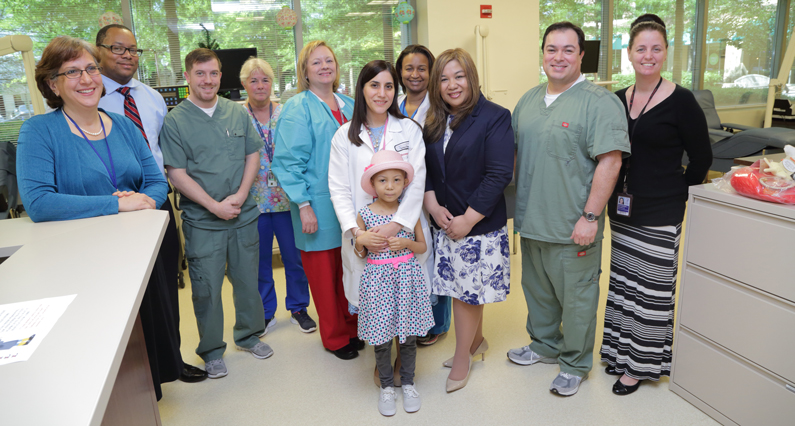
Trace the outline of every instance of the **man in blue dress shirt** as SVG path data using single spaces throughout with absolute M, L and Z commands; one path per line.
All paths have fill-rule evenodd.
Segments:
M 138 47 L 134 34 L 123 25 L 113 24 L 102 28 L 97 34 L 96 43 L 100 56 L 100 65 L 106 93 L 100 101 L 99 107 L 107 111 L 130 117 L 129 113 L 125 114 L 125 93 L 133 98 L 144 135 L 161 172 L 165 175 L 162 154 L 159 143 L 159 136 L 167 110 L 163 97 L 156 91 L 133 77 L 137 72 L 140 55 L 144 52 Z M 163 296 L 153 301 L 163 314 L 160 319 L 169 324 L 154 324 L 160 331 L 155 331 L 158 349 L 164 346 L 159 340 L 165 339 L 166 353 L 150 354 L 150 362 L 156 387 L 161 383 L 174 380 L 178 372 L 180 380 L 187 382 L 197 382 L 207 378 L 207 373 L 202 369 L 183 363 L 179 351 L 180 340 L 179 329 L 178 281 L 179 267 L 179 240 L 174 213 L 170 202 L 167 197 L 160 210 L 169 211 L 170 219 L 158 256 L 163 266 L 164 279 L 157 289 L 153 288 L 147 291 Z M 154 269 L 150 281 L 151 287 L 155 286 L 157 269 Z M 153 365 L 152 358 L 157 362 Z

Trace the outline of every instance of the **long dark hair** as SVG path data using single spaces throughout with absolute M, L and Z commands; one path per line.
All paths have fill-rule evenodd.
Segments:
M 365 99 L 363 90 L 365 85 L 383 71 L 389 71 L 393 80 L 393 87 L 395 87 L 395 95 L 388 109 L 388 114 L 399 119 L 407 118 L 400 111 L 397 102 L 397 93 L 396 86 L 399 80 L 395 67 L 389 62 L 382 60 L 375 60 L 366 64 L 361 71 L 358 78 L 355 89 L 354 109 L 348 133 L 348 138 L 352 144 L 358 147 L 364 143 L 359 136 L 361 126 L 366 123 L 368 107 Z
M 428 144 L 435 143 L 443 138 L 447 125 L 447 118 L 450 113 L 450 106 L 441 98 L 441 78 L 444 67 L 453 60 L 458 61 L 466 75 L 467 87 L 469 97 L 461 106 L 450 124 L 450 128 L 454 130 L 462 123 L 464 119 L 472 113 L 480 97 L 479 80 L 475 64 L 470 55 L 464 50 L 460 48 L 445 50 L 436 60 L 430 76 L 428 94 L 430 105 L 423 130 L 424 141 Z

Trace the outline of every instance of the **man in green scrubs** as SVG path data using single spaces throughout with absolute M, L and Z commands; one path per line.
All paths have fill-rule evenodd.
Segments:
M 561 396 L 574 395 L 592 367 L 604 222 L 603 211 L 615 185 L 623 156 L 630 152 L 625 114 L 621 102 L 614 94 L 586 80 L 580 71 L 585 36 L 580 28 L 567 21 L 548 27 L 543 40 L 543 66 L 549 81 L 528 91 L 519 101 L 512 116 L 512 126 L 516 133 L 517 157 L 516 169 L 517 201 L 514 226 L 521 236 L 522 266 L 522 284 L 528 308 L 527 330 L 532 340 L 531 345 L 508 351 L 508 358 L 517 364 L 528 365 L 537 363 L 560 364 L 560 373 L 552 382 L 550 391 Z
M 262 142 L 243 106 L 217 96 L 221 73 L 221 64 L 214 52 L 207 49 L 197 49 L 186 55 L 184 75 L 190 87 L 189 97 L 170 112 L 165 118 L 160 140 L 168 176 L 173 184 L 183 195 L 181 203 L 186 256 L 188 260 L 193 302 L 200 338 L 196 352 L 204 361 L 209 378 L 220 378 L 228 374 L 222 357 L 227 344 L 223 341 L 223 313 L 221 294 L 226 266 L 233 287 L 236 316 L 234 338 L 237 349 L 250 352 L 257 358 L 264 359 L 273 355 L 272 349 L 257 337 L 265 332 L 264 313 L 257 285 L 259 238 L 257 227 L 258 210 L 249 190 L 256 177 L 259 165 L 259 152 Z

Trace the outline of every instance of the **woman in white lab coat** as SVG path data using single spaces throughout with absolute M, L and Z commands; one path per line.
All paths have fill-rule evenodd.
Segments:
M 360 183 L 361 177 L 375 152 L 385 149 L 399 152 L 415 168 L 414 178 L 406 189 L 393 222 L 383 226 L 377 231 L 387 237 L 395 236 L 403 226 L 411 231 L 422 215 L 422 205 L 425 188 L 425 146 L 420 125 L 400 113 L 395 95 L 398 78 L 395 68 L 387 61 L 377 60 L 369 63 L 363 68 L 358 79 L 352 120 L 339 128 L 332 139 L 329 166 L 329 190 L 337 217 L 341 225 L 342 239 L 343 280 L 346 297 L 351 305 L 358 306 L 359 281 L 366 262 L 354 254 L 354 231 L 359 229 L 356 220 L 358 210 L 373 202 L 373 198 L 362 189 Z M 426 241 L 431 241 L 431 234 L 427 222 L 423 216 L 421 222 Z M 431 251 L 427 250 L 418 256 L 419 263 L 424 264 Z M 429 294 L 430 288 L 429 274 L 424 270 Z

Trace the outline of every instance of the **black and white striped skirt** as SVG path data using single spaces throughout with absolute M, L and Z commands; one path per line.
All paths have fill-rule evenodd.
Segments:
M 603 340 L 600 352 L 602 360 L 630 377 L 640 380 L 659 380 L 660 376 L 670 376 L 674 315 L 675 293 L 681 225 L 656 227 L 626 225 L 611 221 L 611 259 L 609 289 L 606 307 Z

